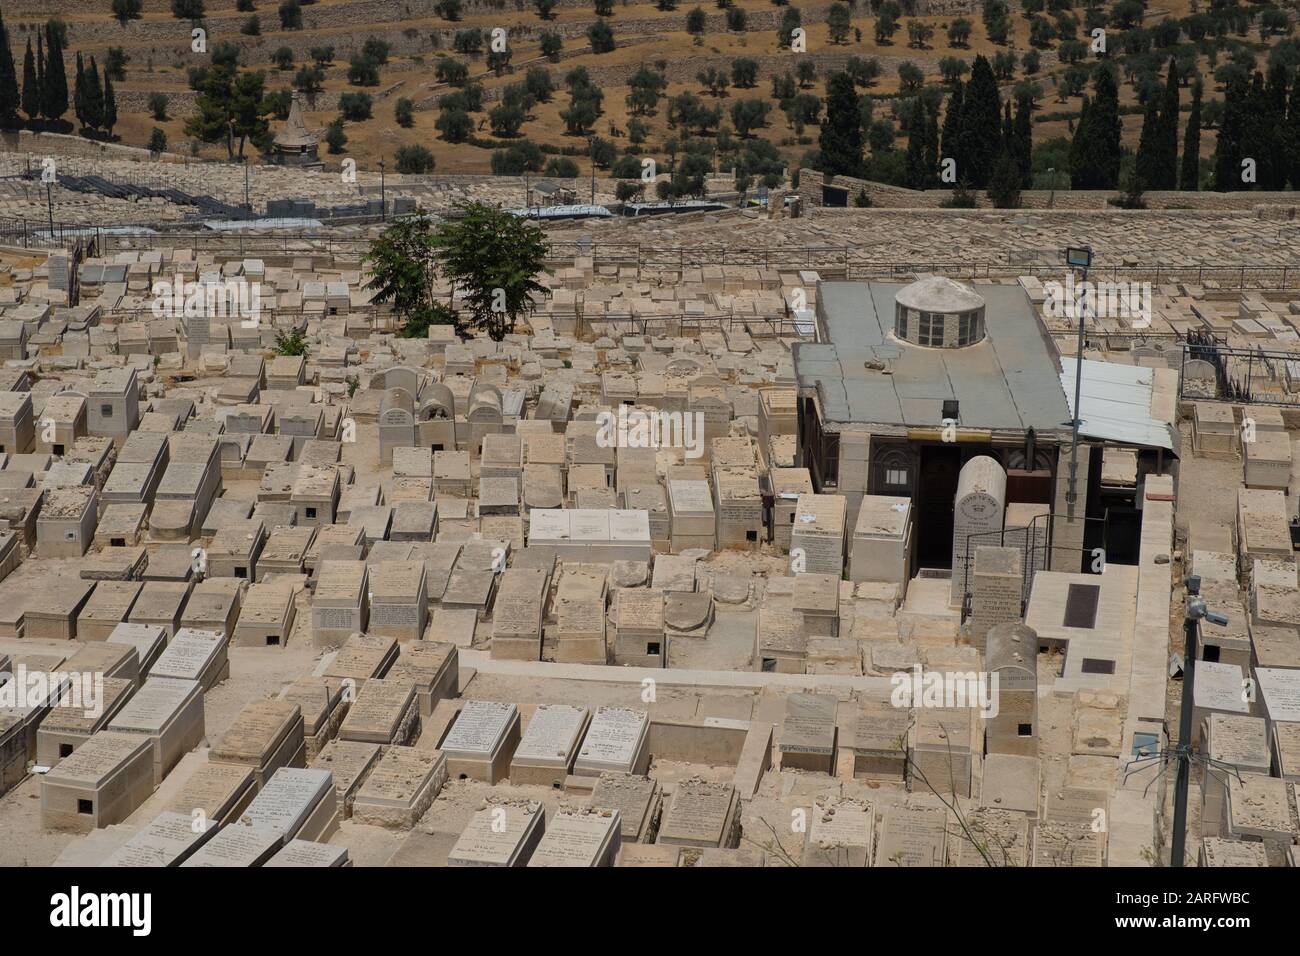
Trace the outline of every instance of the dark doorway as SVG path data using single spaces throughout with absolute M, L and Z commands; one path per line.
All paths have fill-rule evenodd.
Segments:
M 953 445 L 923 445 L 920 450 L 920 467 L 915 506 L 920 568 L 951 568 L 954 524 L 954 503 L 961 463 L 961 446 Z
M 848 206 L 848 189 L 823 185 L 823 206 L 830 207 L 838 207 L 842 208 Z

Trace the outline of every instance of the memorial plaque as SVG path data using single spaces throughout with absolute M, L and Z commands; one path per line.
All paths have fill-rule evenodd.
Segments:
M 604 771 L 632 773 L 641 771 L 648 738 L 649 721 L 647 712 L 615 707 L 601 707 L 595 712 L 574 765 L 574 773 L 583 776 L 595 776 Z

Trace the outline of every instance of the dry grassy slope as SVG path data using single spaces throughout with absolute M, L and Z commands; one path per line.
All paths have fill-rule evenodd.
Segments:
M 550 66 L 558 86 L 567 70 L 584 65 L 602 81 L 606 113 L 596 127 L 602 137 L 627 127 L 624 78 L 640 65 L 666 61 L 674 71 L 688 70 L 668 91 L 700 90 L 692 75 L 709 64 L 726 68 L 736 56 L 759 59 L 763 67 L 758 88 L 732 91 L 721 101 L 725 109 L 739 97 L 769 97 L 768 75 L 788 58 L 791 71 L 800 56 L 778 49 L 774 28 L 735 34 L 710 29 L 699 45 L 685 31 L 685 15 L 695 4 L 682 2 L 676 11 L 658 12 L 649 0 L 616 3 L 612 24 L 619 41 L 633 38 L 620 24 L 641 24 L 634 43 L 603 55 L 592 54 L 582 33 L 595 18 L 590 3 L 558 5 L 553 21 L 541 22 L 529 2 L 508 3 L 500 11 L 470 0 L 460 21 L 451 24 L 427 13 L 430 3 L 354 4 L 347 0 L 324 0 L 303 8 L 307 30 L 280 32 L 275 0 L 256 0 L 263 34 L 255 39 L 241 35 L 237 26 L 252 14 L 235 12 L 234 0 L 208 2 L 209 43 L 231 40 L 243 46 L 247 64 L 268 70 L 270 88 L 289 87 L 295 71 L 279 72 L 269 65 L 270 55 L 284 43 L 300 48 L 333 44 L 340 53 L 307 120 L 317 128 L 335 117 L 336 94 L 348 90 L 345 49 L 354 49 L 372 35 L 416 52 L 395 56 L 381 72 L 381 86 L 366 90 L 376 99 L 373 119 L 347 125 L 349 141 L 345 153 L 367 168 L 405 144 L 424 144 L 435 153 L 441 173 L 488 173 L 490 151 L 473 146 L 448 144 L 436 137 L 437 109 L 419 110 L 412 129 L 402 129 L 393 120 L 393 107 L 400 96 L 427 102 L 444 90 L 434 80 L 432 65 L 437 56 L 429 35 L 471 27 L 510 29 L 516 73 L 481 79 L 489 91 L 521 78 L 527 62 L 539 56 L 536 35 L 541 29 L 560 29 L 568 35 L 563 62 Z M 70 27 L 73 48 L 102 57 L 108 45 L 121 45 L 131 57 L 126 80 L 118 85 L 119 91 L 143 94 L 155 91 L 186 96 L 186 69 L 200 59 L 183 44 L 187 25 L 172 19 L 163 0 L 146 0 L 144 21 L 118 29 L 107 12 L 108 0 L 97 1 L 60 14 Z M 948 54 L 970 59 L 999 49 L 988 41 L 976 7 L 972 41 L 968 50 L 949 49 L 942 29 L 952 16 L 925 17 L 937 33 L 927 50 L 909 49 L 904 25 L 890 45 L 873 42 L 874 21 L 862 3 L 852 22 L 863 32 L 863 42 L 830 45 L 823 21 L 827 2 L 800 3 L 808 29 L 808 55 L 815 61 L 838 63 L 848 54 L 879 57 L 886 71 L 876 89 L 886 93 L 897 89 L 896 64 L 911 59 L 937 80 L 937 61 Z M 117 132 L 123 142 L 143 145 L 154 125 L 163 128 L 174 150 L 187 147 L 181 110 L 160 124 L 142 110 L 123 110 Z M 536 142 L 581 146 L 581 140 L 565 136 L 558 114 L 568 100 L 564 94 L 536 109 L 521 133 Z M 764 134 L 791 160 L 815 144 L 817 131 L 811 128 L 800 143 L 783 115 L 775 112 Z M 28 28 L 50 14 L 36 0 L 5 4 L 19 54 Z M 1147 22 L 1190 13 L 1191 0 L 1171 0 L 1149 10 Z M 647 120 L 652 128 L 649 153 L 653 155 L 671 134 L 662 108 Z M 1045 90 L 1042 108 L 1048 112 L 1078 109 L 1079 100 L 1059 103 L 1050 77 L 1039 75 Z M 1010 47 L 1021 53 L 1029 49 L 1027 20 L 1017 13 Z M 753 20 L 780 11 L 764 0 L 738 0 Z M 1069 134 L 1065 121 L 1035 125 L 1036 140 Z M 353 7 L 376 17 L 342 26 L 313 27 L 314 23 L 346 19 Z M 1135 145 L 1141 117 L 1125 116 L 1125 143 Z M 1210 132 L 1202 136 L 1203 155 L 1211 155 L 1215 137 Z M 472 76 L 485 70 L 483 57 L 469 58 Z M 713 3 L 700 4 L 712 20 L 721 15 Z M 221 147 L 203 147 L 200 154 L 221 158 Z M 810 92 L 822 95 L 824 67 Z M 1044 56 L 1045 71 L 1055 68 L 1055 57 Z M 1134 101 L 1130 88 L 1121 90 L 1122 102 Z M 161 42 L 153 38 L 161 31 L 170 38 Z

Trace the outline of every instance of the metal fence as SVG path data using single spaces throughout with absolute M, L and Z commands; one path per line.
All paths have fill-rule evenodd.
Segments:
M 975 556 L 979 547 L 1013 547 L 1021 553 L 1021 582 L 1019 615 L 1023 618 L 1029 599 L 1035 573 L 1051 569 L 1055 556 L 1058 569 L 1088 573 L 1099 573 L 1105 564 L 1106 544 L 1106 523 L 1104 519 L 1079 516 L 1072 519 L 1067 515 L 1049 513 L 1034 516 L 1027 527 L 1002 529 L 968 534 L 965 538 L 961 613 L 963 622 L 969 618 L 973 610 L 973 577 L 975 570 Z M 1083 522 L 1083 542 L 1094 538 L 1100 543 L 1091 547 L 1069 548 L 1053 540 L 1057 520 L 1064 522 Z
M 1267 350 L 1261 347 L 1230 347 L 1220 338 L 1199 329 L 1188 333 L 1184 346 L 1179 381 L 1179 397 L 1188 400 L 1212 400 L 1251 404 L 1300 405 L 1300 351 Z

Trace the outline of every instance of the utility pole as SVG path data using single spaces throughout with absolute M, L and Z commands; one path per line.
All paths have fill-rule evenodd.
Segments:
M 49 234 L 52 243 L 54 239 L 54 222 L 52 212 L 52 183 L 46 182 L 47 192 L 47 204 L 49 227 Z
M 247 155 L 244 156 L 245 182 L 245 207 L 250 213 L 252 210 L 250 199 L 250 180 L 249 159 Z
M 1178 742 L 1171 755 L 1177 762 L 1177 771 L 1170 865 L 1177 868 L 1184 865 L 1186 839 L 1187 810 L 1190 770 L 1193 754 L 1191 745 L 1194 699 L 1194 685 L 1197 626 L 1201 619 L 1220 626 L 1226 626 L 1229 620 L 1226 615 L 1208 610 L 1204 601 L 1200 596 L 1200 575 L 1187 575 L 1184 580 L 1187 593 L 1184 622 L 1185 639 Z
M 386 222 L 386 203 L 385 180 L 385 169 L 386 165 L 385 160 L 381 158 L 378 163 L 381 175 L 381 220 Z
M 596 174 L 596 168 L 594 150 L 595 136 L 593 134 L 588 137 L 589 152 L 589 156 L 591 163 L 591 176 L 590 203 L 595 206 Z

